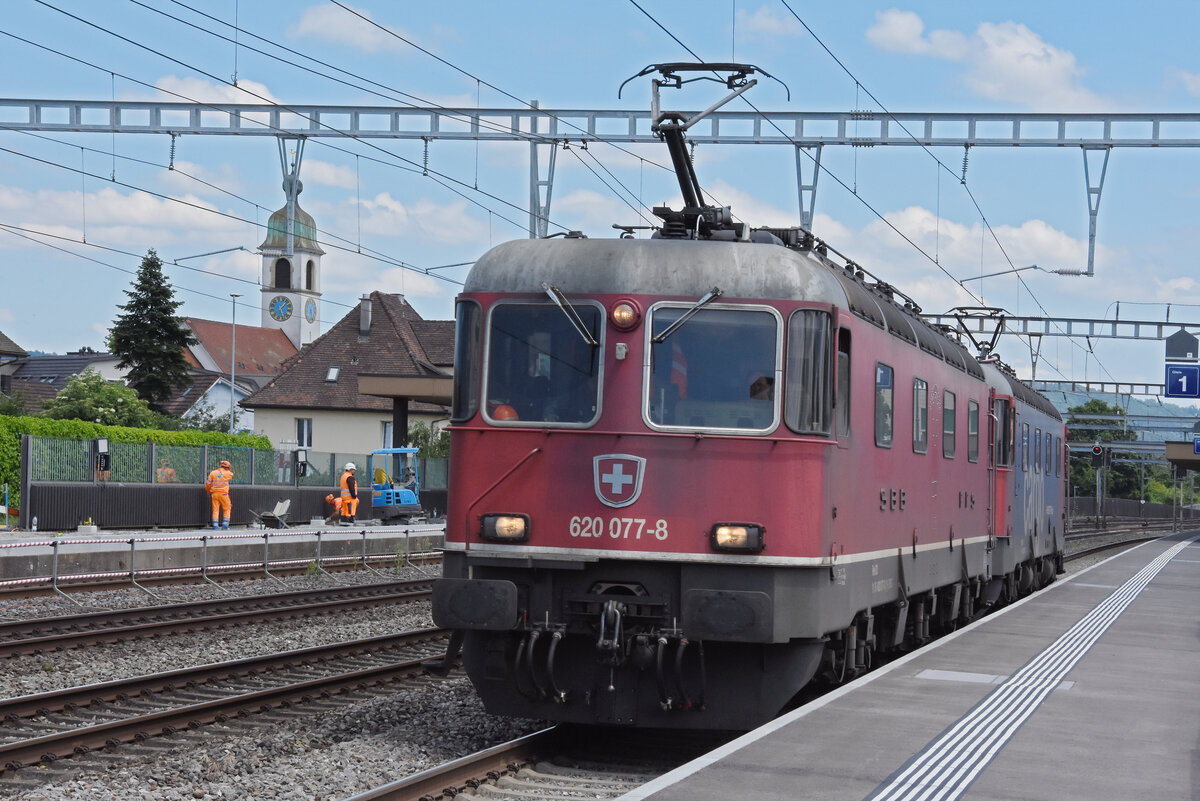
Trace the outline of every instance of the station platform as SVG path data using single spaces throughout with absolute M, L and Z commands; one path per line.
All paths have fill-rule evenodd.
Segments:
M 444 542 L 444 521 L 390 526 L 365 521 L 353 527 L 327 526 L 317 522 L 283 528 L 234 528 L 227 530 L 200 529 L 180 531 L 107 531 L 40 534 L 28 531 L 6 532 L 0 536 L 0 591 L 66 586 L 72 583 L 128 579 L 134 582 L 200 576 L 219 576 L 222 572 L 292 568 L 306 566 L 329 567 L 360 564 L 387 567 L 439 549 Z
M 913 801 L 1052 799 L 1056 801 L 1115 801 L 1146 797 L 1161 801 L 1196 801 L 1200 794 L 1200 533 L 1194 530 L 1144 544 L 1064 579 L 1043 591 L 948 635 L 621 797 L 620 801 L 723 801 L 730 798 Z

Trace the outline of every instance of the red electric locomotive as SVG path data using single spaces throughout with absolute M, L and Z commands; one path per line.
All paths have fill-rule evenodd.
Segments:
M 906 649 L 1052 579 L 1060 567 L 1063 537 L 1064 428 L 1053 406 L 995 363 L 977 361 L 961 345 L 919 319 L 912 304 L 850 263 L 835 263 L 822 243 L 800 229 L 757 229 L 731 221 L 728 210 L 705 207 L 689 170 L 683 211 L 654 210 L 665 222 L 652 240 L 594 240 L 579 235 L 504 243 L 479 258 L 458 301 L 451 476 L 443 577 L 434 586 L 434 621 L 455 631 L 465 666 L 489 711 L 499 714 L 598 724 L 745 730 L 772 718 L 812 680 L 839 683 L 869 668 L 876 655 Z M 670 145 L 679 122 L 658 121 Z

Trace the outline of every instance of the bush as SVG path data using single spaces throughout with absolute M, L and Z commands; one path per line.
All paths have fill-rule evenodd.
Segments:
M 246 447 L 269 450 L 273 447 L 267 437 L 248 434 L 231 435 L 220 432 L 204 432 L 192 430 L 169 431 L 101 425 L 80 420 L 64 420 L 35 417 L 16 417 L 0 415 L 0 484 L 9 483 L 10 505 L 20 506 L 20 443 L 22 435 L 27 434 L 42 437 L 72 440 L 88 440 L 106 436 L 112 443 L 155 443 L 159 445 L 220 446 Z

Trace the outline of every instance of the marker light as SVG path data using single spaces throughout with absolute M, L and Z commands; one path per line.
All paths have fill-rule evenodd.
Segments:
M 710 539 L 713 549 L 720 551 L 743 552 L 758 553 L 764 549 L 764 529 L 761 525 L 740 523 L 723 523 L 714 525 L 710 532 Z
M 528 540 L 530 526 L 528 516 L 516 514 L 487 514 L 481 518 L 481 535 L 484 540 L 503 542 L 522 542 Z
M 614 326 L 621 330 L 626 331 L 631 329 L 637 325 L 641 317 L 641 313 L 637 306 L 632 301 L 626 300 L 622 300 L 612 307 L 610 314 L 611 320 Z

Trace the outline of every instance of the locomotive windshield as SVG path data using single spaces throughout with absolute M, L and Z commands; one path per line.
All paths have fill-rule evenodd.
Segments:
M 775 428 L 779 406 L 776 388 L 778 357 L 779 320 L 772 312 L 754 309 L 701 309 L 660 343 L 652 341 L 690 309 L 686 307 L 658 307 L 652 311 L 649 369 L 646 404 L 648 421 L 654 426 L 761 431 Z
M 571 318 L 555 305 L 547 303 L 503 303 L 493 307 L 490 317 L 486 371 L 486 415 L 495 423 L 586 425 L 595 421 L 599 410 L 599 358 L 601 347 L 585 340 Z M 598 305 L 575 302 L 573 308 L 594 343 L 601 341 L 603 315 Z

